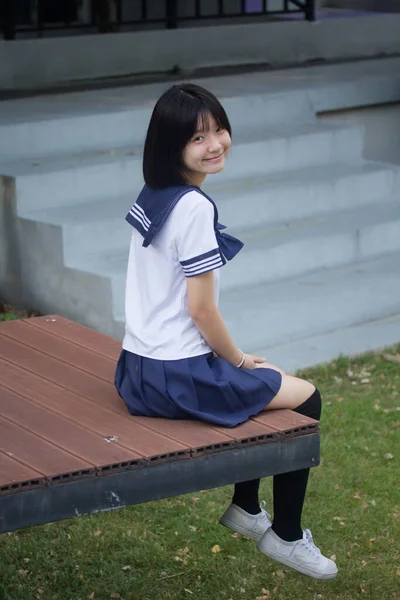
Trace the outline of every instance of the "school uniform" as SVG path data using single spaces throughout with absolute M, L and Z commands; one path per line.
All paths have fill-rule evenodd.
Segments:
M 261 411 L 280 390 L 281 374 L 273 369 L 240 369 L 221 358 L 214 356 L 212 350 L 193 323 L 188 311 L 186 279 L 213 270 L 215 301 L 218 306 L 220 269 L 243 248 L 242 242 L 222 231 L 225 227 L 219 224 L 217 207 L 211 198 L 196 186 L 186 185 L 154 190 L 145 185 L 138 198 L 126 217 L 127 222 L 133 227 L 128 262 L 125 303 L 126 321 L 125 335 L 115 377 L 116 388 L 132 414 L 177 419 L 193 418 L 232 428 Z

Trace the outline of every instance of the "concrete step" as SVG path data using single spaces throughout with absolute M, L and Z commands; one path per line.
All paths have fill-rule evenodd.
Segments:
M 143 145 L 153 106 L 158 96 L 168 85 L 157 85 L 154 90 L 150 85 L 142 102 L 134 106 L 130 105 L 115 109 L 112 104 L 107 107 L 101 106 L 95 101 L 88 107 L 76 107 L 75 112 L 38 115 L 31 117 L 14 116 L 16 122 L 10 123 L 0 118 L 0 162 L 10 162 L 16 159 L 56 155 L 60 156 L 77 151 L 82 152 L 95 150 L 99 151 L 131 145 Z M 283 124 L 315 121 L 315 115 L 308 94 L 304 91 L 294 90 L 288 93 L 275 93 L 267 92 L 259 86 L 255 93 L 246 93 L 241 89 L 226 90 L 221 99 L 228 114 L 235 136 L 251 131 L 256 131 L 261 127 Z M 146 90 L 137 89 L 136 103 L 142 98 Z M 229 93 L 235 94 L 229 98 Z
M 221 310 L 227 325 L 237 344 L 245 349 L 259 349 L 277 346 L 298 340 L 308 338 L 382 318 L 398 314 L 400 299 L 400 252 L 367 261 L 354 263 L 329 269 L 324 269 L 278 282 L 267 283 L 249 288 L 244 287 L 221 295 Z
M 295 340 L 312 337 L 372 320 L 397 314 L 400 301 L 400 252 L 365 261 L 332 268 L 326 268 L 284 280 L 226 290 L 224 281 L 226 268 L 222 271 L 221 310 L 229 329 L 237 343 L 244 348 L 253 350 L 285 344 Z M 28 306 L 40 306 L 43 312 L 59 312 L 115 337 L 122 337 L 124 326 L 124 296 L 127 256 L 127 252 L 107 257 L 107 260 L 85 261 L 85 265 L 65 266 L 61 236 L 58 228 L 50 226 L 45 237 L 37 222 L 19 219 L 19 247 L 24 298 Z
M 395 195 L 397 177 L 400 182 L 400 169 L 394 166 L 368 162 L 363 163 L 337 164 L 273 173 L 261 178 L 247 178 L 232 184 L 210 187 L 209 191 L 217 202 L 221 223 L 229 223 L 229 232 L 239 235 L 256 224 L 262 226 L 320 215 L 327 215 L 337 211 L 366 206 L 375 202 L 389 201 Z M 111 196 L 103 201 L 95 197 L 84 203 L 22 212 L 24 218 L 41 223 L 62 227 L 63 249 L 66 263 L 109 251 L 127 250 L 131 232 L 124 219 L 133 202 L 132 193 L 117 197 Z
M 61 160 L 47 158 L 36 162 L 22 162 L 10 165 L 6 175 L 15 176 L 18 202 L 18 214 L 23 215 L 24 211 L 83 202 L 92 199 L 96 193 L 99 200 L 129 193 L 135 198 L 142 184 L 141 148 L 134 147 L 113 149 L 106 152 L 86 153 Z M 238 182 L 244 173 L 248 178 L 260 177 L 268 173 L 290 169 L 327 165 L 331 163 L 361 162 L 364 128 L 357 125 L 347 126 L 320 122 L 265 128 L 252 133 L 246 132 L 237 138 L 228 158 L 225 170 L 217 176 L 216 182 L 219 186 L 229 182 Z
M 268 224 L 297 219 L 365 206 L 383 198 L 393 196 L 399 188 L 400 182 L 400 170 L 398 166 L 367 161 L 350 161 L 345 163 L 332 162 L 326 165 L 310 166 L 269 173 L 260 178 L 248 178 L 208 190 L 207 181 L 204 189 L 212 194 L 218 206 L 220 221 L 229 225 L 229 231 L 236 233 L 252 226 L 255 222 L 259 224 Z
M 283 279 L 299 276 L 313 270 L 338 266 L 365 260 L 377 256 L 400 251 L 400 199 L 365 207 L 363 211 L 357 210 L 344 211 L 308 220 L 299 220 L 268 227 L 248 230 L 240 236 L 246 246 L 234 260 L 223 268 L 221 283 L 221 289 L 224 293 L 233 292 L 244 288 L 251 289 L 259 284 L 269 282 L 278 282 Z M 86 258 L 78 253 L 64 261 L 67 266 L 103 276 L 112 278 L 115 291 L 114 312 L 115 316 L 124 316 L 124 295 L 128 245 L 127 247 L 111 252 L 99 252 Z
M 250 353 L 266 358 L 270 363 L 280 367 L 289 373 L 331 361 L 342 355 L 347 356 L 355 356 L 361 353 L 378 350 L 391 345 L 399 343 L 400 337 L 400 314 L 385 318 L 369 321 L 358 325 L 340 329 L 319 335 L 304 338 L 284 344 L 279 344 L 259 349 L 248 349 Z
M 153 105 L 170 83 L 156 83 L 98 90 L 12 100 L 1 103 L 0 120 L 0 162 L 18 160 L 22 157 L 35 157 L 44 155 L 69 153 L 79 150 L 86 151 L 95 147 L 104 148 L 141 143 Z M 290 120 L 294 123 L 305 120 L 309 114 L 309 106 L 315 113 L 399 101 L 400 58 L 396 57 L 279 70 L 271 70 L 196 79 L 195 82 L 211 90 L 222 100 L 234 127 L 234 135 L 249 124 L 276 123 Z
M 358 208 L 300 220 L 294 220 L 270 226 L 250 229 L 240 235 L 240 239 L 244 242 L 246 248 L 231 262 L 224 267 L 224 290 L 234 289 L 243 286 L 251 286 L 268 281 L 274 281 L 291 277 L 317 269 L 343 265 L 375 256 L 400 251 L 400 198 L 386 199 L 376 204 L 366 207 L 362 211 Z

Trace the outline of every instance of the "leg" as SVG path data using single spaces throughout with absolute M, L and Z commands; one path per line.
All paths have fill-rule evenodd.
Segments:
M 281 389 L 275 397 L 266 408 L 265 410 L 285 408 L 295 409 L 314 393 L 315 387 L 310 383 L 301 379 L 287 375 L 280 369 L 268 363 L 268 367 L 278 371 L 282 374 L 282 380 Z M 250 514 L 254 515 L 260 512 L 258 492 L 260 480 L 251 480 L 253 481 L 242 482 L 235 485 L 234 494 L 232 502 Z
M 310 469 L 304 469 L 274 476 L 273 485 L 274 507 L 274 518 L 272 528 L 275 533 L 282 539 L 288 542 L 296 541 L 302 538 L 303 534 L 301 523 L 301 517 Z M 313 394 L 304 402 L 299 406 L 293 409 L 294 411 L 313 418 L 319 420 L 321 411 L 321 397 L 319 391 L 314 388 Z

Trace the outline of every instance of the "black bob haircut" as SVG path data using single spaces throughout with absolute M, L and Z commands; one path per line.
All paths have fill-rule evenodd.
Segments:
M 219 127 L 227 130 L 231 136 L 231 127 L 226 112 L 216 97 L 210 92 L 195 84 L 172 85 L 159 99 L 154 108 L 148 129 L 144 147 L 143 162 L 143 173 L 145 182 L 150 188 L 157 189 L 178 185 L 183 185 L 187 183 L 182 155 L 183 150 L 198 128 L 199 119 L 202 124 L 203 129 L 208 130 L 208 119 L 210 115 L 214 118 Z

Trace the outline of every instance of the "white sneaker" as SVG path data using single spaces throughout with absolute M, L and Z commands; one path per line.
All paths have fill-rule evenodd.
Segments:
M 320 550 L 315 545 L 311 533 L 308 529 L 303 532 L 303 538 L 294 542 L 287 542 L 278 537 L 272 529 L 268 529 L 256 546 L 263 553 L 273 559 L 304 574 L 308 575 L 317 579 L 332 579 L 336 577 L 338 570 L 335 562 L 323 556 Z
M 264 510 L 265 501 L 262 501 L 260 505 L 261 511 L 258 515 L 251 515 L 235 504 L 231 504 L 225 512 L 219 521 L 219 523 L 230 529 L 255 541 L 259 541 L 267 530 L 271 527 L 271 523 L 269 519 L 270 515 Z

